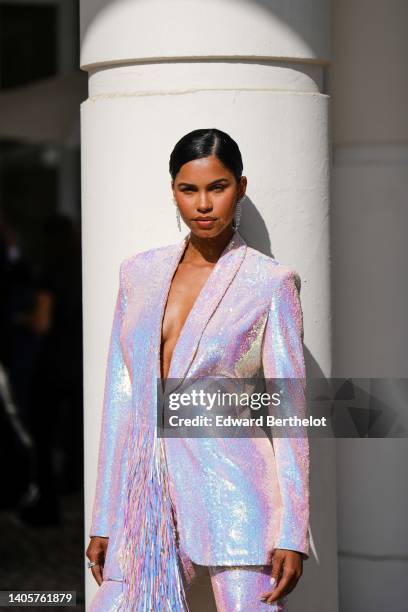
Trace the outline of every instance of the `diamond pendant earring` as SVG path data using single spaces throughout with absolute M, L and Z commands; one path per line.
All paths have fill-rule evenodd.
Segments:
M 232 226 L 235 232 L 238 228 L 240 223 L 241 213 L 241 203 L 242 199 L 237 202 L 235 210 L 234 217 L 232 224 Z
M 181 224 L 180 211 L 176 201 L 175 198 L 173 198 L 173 202 L 176 207 L 176 216 L 179 233 L 180 232 L 182 231 Z

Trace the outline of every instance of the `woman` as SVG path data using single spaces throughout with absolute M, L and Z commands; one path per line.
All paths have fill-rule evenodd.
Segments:
M 286 595 L 294 588 L 302 572 L 303 560 L 308 558 L 309 485 L 308 481 L 309 459 L 308 437 L 300 436 L 245 438 L 160 438 L 157 434 L 158 379 L 167 386 L 168 380 L 214 376 L 304 379 L 303 320 L 299 297 L 300 281 L 298 273 L 247 245 L 237 228 L 247 183 L 238 146 L 231 137 L 217 129 L 201 129 L 187 134 L 176 145 L 170 157 L 171 184 L 180 228 L 180 215 L 191 232 L 178 244 L 152 249 L 123 260 L 108 360 L 95 501 L 87 556 L 99 589 L 90 610 L 179 611 L 188 609 L 185 593 L 196 567 L 208 568 L 218 612 L 285 610 Z M 292 413 L 301 416 L 304 412 L 304 394 L 294 391 L 289 402 Z

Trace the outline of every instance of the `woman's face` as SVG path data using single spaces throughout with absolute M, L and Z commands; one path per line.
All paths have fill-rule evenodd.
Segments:
M 221 161 L 213 155 L 188 162 L 181 167 L 172 184 L 172 189 L 183 220 L 190 229 L 192 233 L 199 237 L 215 237 L 228 226 L 231 226 L 234 215 L 236 202 L 244 196 L 246 189 L 247 181 L 246 177 L 241 177 L 238 183 L 231 171 L 225 167 Z M 209 218 L 207 222 L 198 220 Z

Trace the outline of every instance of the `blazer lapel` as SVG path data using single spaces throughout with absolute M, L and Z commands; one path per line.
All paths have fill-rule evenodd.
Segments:
M 247 244 L 239 232 L 235 231 L 207 279 L 195 301 L 185 322 L 173 351 L 168 378 L 178 379 L 176 385 L 180 384 L 187 374 L 198 347 L 199 342 L 208 322 L 238 271 L 246 254 Z M 189 233 L 177 245 L 166 272 L 159 303 L 157 361 L 157 377 L 160 378 L 160 351 L 162 322 L 166 303 L 170 289 L 172 280 L 188 243 Z

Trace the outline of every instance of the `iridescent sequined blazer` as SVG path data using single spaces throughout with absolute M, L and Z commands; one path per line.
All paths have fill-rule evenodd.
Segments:
M 309 445 L 306 437 L 280 437 L 271 442 L 267 438 L 215 439 L 158 439 L 156 435 L 157 403 L 157 380 L 160 376 L 160 348 L 162 319 L 172 279 L 188 242 L 188 235 L 179 243 L 148 250 L 125 259 L 122 263 L 107 365 L 96 491 L 90 535 L 110 537 L 104 571 L 104 580 L 124 580 L 133 594 L 150 579 L 147 597 L 160 601 L 156 589 L 158 574 L 167 592 L 160 595 L 169 601 L 171 589 L 178 591 L 173 506 L 176 512 L 178 545 L 191 560 L 200 565 L 256 565 L 268 563 L 272 548 L 285 548 L 309 554 Z M 196 300 L 184 325 L 173 353 L 168 378 L 212 376 L 283 378 L 305 378 L 303 346 L 303 319 L 299 295 L 300 278 L 297 272 L 248 245 L 237 230 L 222 253 Z M 296 399 L 296 414 L 302 416 L 305 404 Z M 173 609 L 180 609 L 173 592 Z M 128 609 L 144 609 L 141 604 Z

